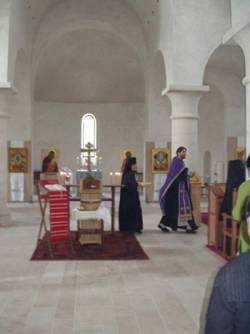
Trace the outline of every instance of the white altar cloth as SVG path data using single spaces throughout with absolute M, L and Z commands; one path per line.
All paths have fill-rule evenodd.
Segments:
M 72 211 L 72 215 L 73 221 L 71 219 L 70 228 L 72 231 L 77 230 L 77 220 L 92 219 L 102 219 L 104 222 L 104 230 L 110 230 L 111 228 L 111 217 L 110 210 L 107 208 L 101 205 L 98 209 L 94 211 L 80 210 L 76 208 Z

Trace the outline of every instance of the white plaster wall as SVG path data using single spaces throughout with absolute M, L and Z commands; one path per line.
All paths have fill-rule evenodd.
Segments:
M 233 27 L 240 23 L 249 17 L 250 13 L 250 1 L 248 0 L 231 0 L 231 5 L 232 21 L 232 25 Z
M 9 40 L 9 49 L 8 72 L 8 77 L 10 82 L 13 82 L 15 79 L 16 65 L 16 61 L 19 51 L 22 49 L 25 54 L 26 59 L 27 63 L 31 63 L 30 55 L 31 41 L 31 30 L 29 26 L 30 20 L 28 9 L 28 3 L 24 0 L 12 0 L 11 3 L 10 21 Z
M 77 104 L 34 102 L 34 143 L 33 147 L 34 161 L 34 169 L 41 169 L 41 149 L 46 148 L 56 148 L 60 150 L 60 159 L 61 165 L 69 167 L 75 171 L 76 165 L 75 157 L 79 155 L 80 145 L 80 139 L 81 117 L 86 113 L 93 113 L 97 120 L 97 145 L 101 152 L 103 159 L 103 169 L 104 183 L 109 181 L 108 175 L 110 171 L 119 171 L 121 166 L 121 151 L 127 148 L 134 149 L 137 153 L 138 170 L 142 172 L 143 164 L 144 126 L 144 103 L 128 104 L 129 103 L 120 104 Z
M 207 68 L 205 75 L 205 84 L 209 85 L 211 90 L 209 93 L 205 93 L 200 102 L 199 107 L 200 120 L 199 123 L 199 142 L 200 172 L 203 177 L 203 159 L 205 151 L 211 151 L 212 170 L 214 173 L 215 163 L 219 161 L 223 161 L 226 171 L 227 161 L 227 136 L 245 137 L 245 90 L 241 83 L 241 78 L 238 74 L 226 69 L 215 67 Z
M 147 122 L 146 141 L 154 141 L 161 142 L 165 143 L 171 141 L 171 122 L 170 118 L 171 112 L 171 103 L 168 97 L 161 94 L 163 90 L 166 86 L 166 78 L 165 65 L 164 58 L 162 52 L 158 51 L 154 56 L 151 63 L 147 76 L 146 96 L 145 98 L 147 105 Z
M 203 73 L 209 57 L 212 52 L 221 42 L 222 37 L 231 26 L 230 0 L 205 0 L 201 1 L 193 0 L 174 0 L 176 1 L 167 0 L 162 2 L 160 25 L 159 47 L 163 52 L 166 65 L 167 63 L 168 83 L 169 85 L 173 84 L 202 85 Z
M 168 82 L 174 82 L 174 67 L 173 69 L 174 58 L 173 57 L 175 49 L 174 32 L 174 2 L 171 0 L 167 0 L 159 2 L 159 20 L 157 28 L 155 32 L 155 35 L 153 39 L 150 39 L 155 47 L 155 52 L 159 49 L 162 53 L 164 58 L 165 66 L 165 75 L 168 79 Z
M 31 140 L 31 97 L 30 76 L 29 65 L 28 60 L 24 51 L 20 49 L 17 55 L 15 66 L 15 69 L 13 85 L 16 87 L 17 91 L 11 95 L 11 97 L 9 100 L 8 110 L 9 114 L 8 127 L 7 137 L 9 141 L 17 140 L 26 141 Z
M 10 6 L 10 0 L 1 0 L 0 5 L 0 84 L 6 83 L 8 80 L 7 76 L 9 48 L 9 28 Z
M 169 99 L 166 97 L 162 97 L 158 99 L 155 99 L 155 103 L 154 104 L 149 111 L 149 115 L 148 136 L 147 141 L 168 142 L 172 141 L 171 140 L 171 122 L 170 118 L 171 112 L 171 107 Z

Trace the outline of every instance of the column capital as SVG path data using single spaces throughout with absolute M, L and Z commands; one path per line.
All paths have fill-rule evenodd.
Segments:
M 5 112 L 1 112 L 0 110 L 0 119 L 7 119 L 11 117 Z
M 2 94 L 3 95 L 6 95 L 13 94 L 18 92 L 17 88 L 14 86 L 13 86 L 11 82 L 0 82 L 0 98 Z
M 242 83 L 244 86 L 248 86 L 246 85 L 250 84 L 250 76 L 247 76 L 242 79 Z
M 182 87 L 184 86 L 180 86 L 170 89 L 167 88 L 164 93 L 168 96 L 171 102 L 172 110 L 172 114 L 171 119 L 174 120 L 180 119 L 193 120 L 199 120 L 198 110 L 198 106 L 200 99 L 204 92 L 209 92 L 209 86 L 191 86 L 193 87 L 188 86 Z
M 161 94 L 162 96 L 167 95 L 170 93 L 182 93 L 199 94 L 204 92 L 208 92 L 210 91 L 210 87 L 206 85 L 195 85 L 177 84 L 170 84 L 164 90 L 163 89 Z
M 171 121 L 172 120 L 179 119 L 186 119 L 199 120 L 200 118 L 200 116 L 194 113 L 195 114 L 189 113 L 190 114 L 186 113 L 180 113 L 176 115 L 174 115 L 174 114 L 170 116 Z

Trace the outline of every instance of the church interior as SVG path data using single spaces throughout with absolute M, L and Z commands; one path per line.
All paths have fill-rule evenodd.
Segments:
M 236 255 L 237 235 L 227 228 L 228 218 L 222 217 L 220 210 L 226 192 L 229 175 L 229 160 L 239 160 L 244 163 L 250 150 L 250 0 L 0 0 L 0 252 L 0 333 L 7 334 L 167 334 L 203 334 L 206 320 L 206 310 L 215 276 L 220 268 Z M 159 203 L 159 192 L 166 178 L 177 148 L 183 146 L 187 149 L 185 164 L 189 170 L 195 221 L 199 227 L 196 234 L 187 234 L 182 231 L 166 233 L 157 228 L 162 215 Z M 124 164 L 128 153 L 136 158 L 137 167 L 136 176 L 143 220 L 143 232 L 122 238 L 119 232 L 119 203 Z M 60 242 L 64 237 L 71 242 L 62 250 Z M 63 223 L 56 225 L 59 213 Z

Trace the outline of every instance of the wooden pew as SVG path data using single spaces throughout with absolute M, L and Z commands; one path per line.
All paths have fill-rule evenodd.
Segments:
M 217 183 L 213 184 L 208 185 L 208 216 L 209 214 L 208 221 L 208 245 L 216 247 L 218 249 L 222 249 L 223 247 L 223 223 L 221 218 L 220 220 L 220 210 L 222 202 L 224 197 L 225 191 L 225 184 L 223 183 Z

